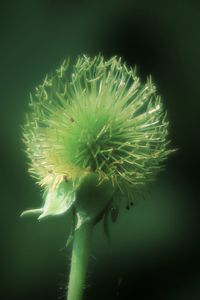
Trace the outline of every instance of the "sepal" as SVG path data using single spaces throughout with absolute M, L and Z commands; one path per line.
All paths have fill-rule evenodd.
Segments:
M 44 205 L 42 208 L 37 209 L 33 209 L 24 211 L 21 215 L 22 216 L 30 214 L 40 214 L 38 218 L 39 220 L 47 216 L 52 215 L 59 215 L 64 213 L 68 210 L 69 210 L 72 205 L 75 201 L 76 199 L 76 195 L 75 190 L 72 183 L 71 182 L 67 182 L 67 183 L 63 181 L 54 190 L 50 187 L 46 190 L 44 194 L 45 198 Z

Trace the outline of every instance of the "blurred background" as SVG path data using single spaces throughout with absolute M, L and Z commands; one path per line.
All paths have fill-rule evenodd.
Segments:
M 65 244 L 70 228 L 70 214 L 57 218 L 52 218 L 39 222 L 34 217 L 20 218 L 20 213 L 27 208 L 39 207 L 41 203 L 41 192 L 27 172 L 27 160 L 21 140 L 21 129 L 28 106 L 29 93 L 44 78 L 45 74 L 54 70 L 68 56 L 74 58 L 80 54 L 96 55 L 100 52 L 107 58 L 118 54 L 131 66 L 137 65 L 139 74 L 144 81 L 151 74 L 166 107 L 170 123 L 170 136 L 173 147 L 180 148 L 166 163 L 166 168 L 149 188 L 150 193 L 143 199 L 138 200 L 129 212 L 122 206 L 118 222 L 112 225 L 112 242 L 110 247 L 106 241 L 100 223 L 95 232 L 84 299 L 90 300 L 107 299 L 154 299 L 173 300 L 200 299 L 200 217 L 198 165 L 199 157 L 200 81 L 200 3 L 196 1 L 164 1 L 132 0 L 84 1 L 79 3 L 75 1 L 31 0 L 20 1 L 1 1 L 0 8 L 0 158 L 1 218 L 1 299 L 12 300 L 35 299 L 39 300 L 64 299 L 65 289 L 69 271 L 70 249 L 65 250 Z

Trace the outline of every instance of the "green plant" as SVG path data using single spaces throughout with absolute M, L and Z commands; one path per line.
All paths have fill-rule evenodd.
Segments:
M 52 215 L 62 214 L 71 209 L 73 213 L 75 226 L 73 232 L 73 249 L 68 294 L 68 300 L 81 300 L 89 253 L 92 231 L 96 223 L 104 218 L 105 231 L 108 233 L 107 218 L 110 211 L 115 219 L 118 213 L 118 203 L 119 199 L 132 203 L 136 192 L 146 183 L 153 180 L 161 167 L 162 163 L 173 150 L 168 149 L 168 124 L 160 97 L 156 93 L 156 89 L 150 77 L 146 84 L 142 84 L 136 74 L 136 70 L 128 67 L 116 56 L 107 61 L 100 55 L 93 58 L 83 56 L 78 58 L 70 74 L 69 69 L 69 61 L 65 61 L 53 75 L 47 76 L 42 84 L 37 87 L 34 93 L 30 98 L 30 109 L 23 130 L 23 138 L 30 163 L 30 173 L 44 189 L 44 204 L 41 208 L 25 211 L 22 215 L 33 213 L 39 214 L 39 219 Z

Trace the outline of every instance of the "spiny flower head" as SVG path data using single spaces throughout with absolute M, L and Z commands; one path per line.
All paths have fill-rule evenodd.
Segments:
M 129 68 L 118 57 L 112 57 L 109 61 L 99 55 L 93 58 L 82 56 L 78 58 L 71 72 L 69 61 L 64 61 L 60 68 L 51 76 L 46 76 L 42 84 L 37 87 L 34 94 L 30 96 L 30 111 L 23 129 L 23 137 L 26 147 L 26 151 L 30 160 L 30 172 L 44 189 L 45 201 L 44 205 L 41 209 L 28 211 L 41 213 L 40 218 L 50 214 L 54 215 L 62 213 L 69 209 L 76 201 L 77 192 L 85 178 L 94 175 L 96 184 L 100 186 L 108 182 L 112 188 L 111 198 L 117 193 L 131 199 L 138 188 L 148 182 L 153 180 L 156 174 L 160 170 L 162 163 L 172 151 L 168 149 L 168 124 L 161 100 L 151 79 L 147 80 L 146 84 L 142 84 L 136 73 L 135 69 Z

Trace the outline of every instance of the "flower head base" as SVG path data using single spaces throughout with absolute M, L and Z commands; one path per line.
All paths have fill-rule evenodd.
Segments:
M 161 164 L 173 150 L 168 150 L 168 123 L 160 98 L 156 93 L 156 89 L 150 77 L 143 86 L 137 76 L 135 69 L 129 68 L 116 57 L 106 60 L 100 55 L 92 59 L 85 56 L 78 58 L 70 75 L 69 68 L 69 61 L 65 61 L 57 71 L 51 76 L 47 76 L 42 84 L 37 87 L 35 93 L 31 95 L 30 112 L 27 116 L 27 120 L 23 130 L 24 141 L 27 147 L 27 153 L 30 159 L 30 172 L 45 189 L 46 200 L 43 208 L 39 210 L 32 210 L 27 212 L 42 212 L 40 218 L 49 214 L 53 215 L 62 213 L 68 210 L 70 206 L 76 203 L 76 195 L 82 183 L 88 176 L 95 175 L 97 186 L 109 183 L 112 187 L 111 198 L 116 192 L 128 197 L 132 198 L 136 189 L 147 182 L 153 180 L 156 174 L 161 169 Z

